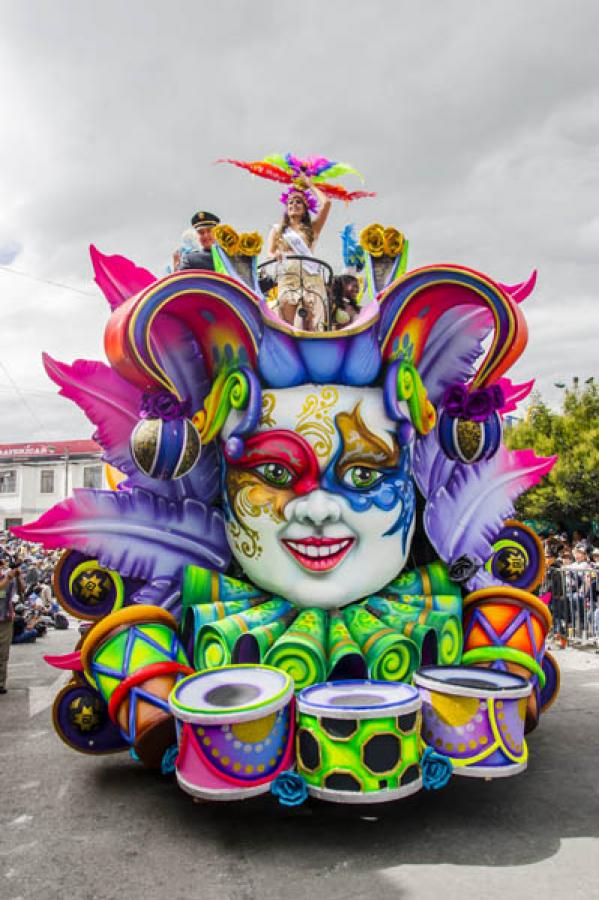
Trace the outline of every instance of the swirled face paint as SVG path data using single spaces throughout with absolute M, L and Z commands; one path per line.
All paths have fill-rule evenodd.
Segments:
M 396 423 L 386 416 L 381 389 L 307 385 L 295 388 L 269 391 L 268 416 L 264 416 L 256 432 L 245 441 L 243 456 L 225 461 L 225 504 L 228 540 L 235 556 L 253 583 L 300 606 L 339 607 L 379 590 L 404 568 L 414 527 L 415 496 L 410 471 L 410 447 L 399 444 Z

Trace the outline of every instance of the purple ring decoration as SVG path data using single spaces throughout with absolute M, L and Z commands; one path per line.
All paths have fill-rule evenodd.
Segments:
M 543 549 L 539 539 L 533 531 L 520 523 L 508 521 L 499 533 L 493 546 L 494 552 L 487 565 L 491 573 L 495 578 L 511 587 L 532 591 L 538 586 L 543 574 Z
M 110 719 L 107 705 L 98 692 L 86 683 L 78 680 L 66 685 L 56 697 L 53 708 L 53 721 L 56 732 L 67 745 L 74 749 L 87 754 L 104 754 L 127 750 L 129 745 L 124 739 L 119 728 Z
M 116 602 L 120 600 L 119 605 L 127 605 L 133 593 L 145 583 L 138 579 L 124 579 L 117 573 L 98 565 L 91 568 L 84 567 L 85 563 L 91 562 L 92 558 L 74 550 L 67 550 L 62 555 L 55 569 L 54 578 L 54 592 L 61 606 L 69 613 L 80 619 L 96 622 L 112 611 Z M 82 569 L 80 576 L 72 577 L 78 568 Z

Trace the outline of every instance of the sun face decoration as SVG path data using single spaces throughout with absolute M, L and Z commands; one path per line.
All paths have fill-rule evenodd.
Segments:
M 242 455 L 235 459 L 225 450 L 224 493 L 227 536 L 232 552 L 251 580 L 257 585 L 302 607 L 315 606 L 327 609 L 346 605 L 384 586 L 404 568 L 414 528 L 415 494 L 411 474 L 411 445 L 399 443 L 397 424 L 386 417 L 381 389 L 312 385 L 267 392 L 263 399 L 263 417 L 257 429 L 245 442 Z

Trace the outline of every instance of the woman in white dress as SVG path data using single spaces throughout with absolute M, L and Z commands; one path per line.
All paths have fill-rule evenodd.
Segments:
M 314 257 L 313 249 L 330 212 L 331 202 L 304 174 L 281 198 L 286 206 L 281 225 L 274 225 L 270 233 L 268 243 L 268 254 L 278 260 L 278 313 L 285 322 L 307 331 L 322 331 L 326 324 L 326 311 L 327 296 L 321 267 L 318 263 L 307 260 L 286 260 L 287 255 Z M 310 211 L 316 212 L 313 219 Z

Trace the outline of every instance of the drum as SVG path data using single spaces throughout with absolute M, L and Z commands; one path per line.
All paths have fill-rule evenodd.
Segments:
M 266 792 L 277 775 L 294 764 L 294 714 L 293 706 L 294 684 L 291 676 L 273 667 L 253 665 L 232 665 L 192 674 L 175 686 L 169 698 L 170 707 L 177 721 L 179 752 L 176 762 L 176 773 L 180 788 L 194 796 L 214 800 L 246 799 Z
M 110 717 L 120 728 L 123 735 L 145 765 L 160 768 L 164 752 L 176 742 L 175 728 L 168 704 L 168 695 L 178 679 L 191 672 L 184 650 L 177 637 L 177 622 L 171 614 L 158 607 L 139 605 L 124 608 L 105 617 L 86 634 L 81 649 L 81 663 L 87 679 L 97 690 L 107 704 Z
M 516 774 L 526 769 L 528 753 L 524 735 L 527 701 L 532 689 L 530 682 L 513 674 L 475 667 L 431 667 L 420 668 L 413 677 L 422 699 L 422 734 L 424 741 L 438 753 L 451 758 L 454 774 L 475 777 L 502 777 Z
M 306 781 L 309 793 L 315 797 L 341 803 L 374 803 L 394 800 L 417 792 L 423 786 L 419 761 L 420 755 L 421 701 L 417 690 L 409 685 L 374 680 L 330 681 L 305 688 L 297 697 L 298 721 L 296 743 L 297 769 Z
M 464 650 L 462 661 L 465 665 L 489 667 L 527 678 L 531 683 L 532 689 L 528 702 L 526 722 L 526 732 L 530 732 L 537 726 L 541 709 L 540 693 L 545 689 L 546 673 L 544 665 L 545 641 L 553 619 L 546 604 L 530 592 L 513 587 L 500 586 L 480 590 L 468 595 L 464 601 Z

